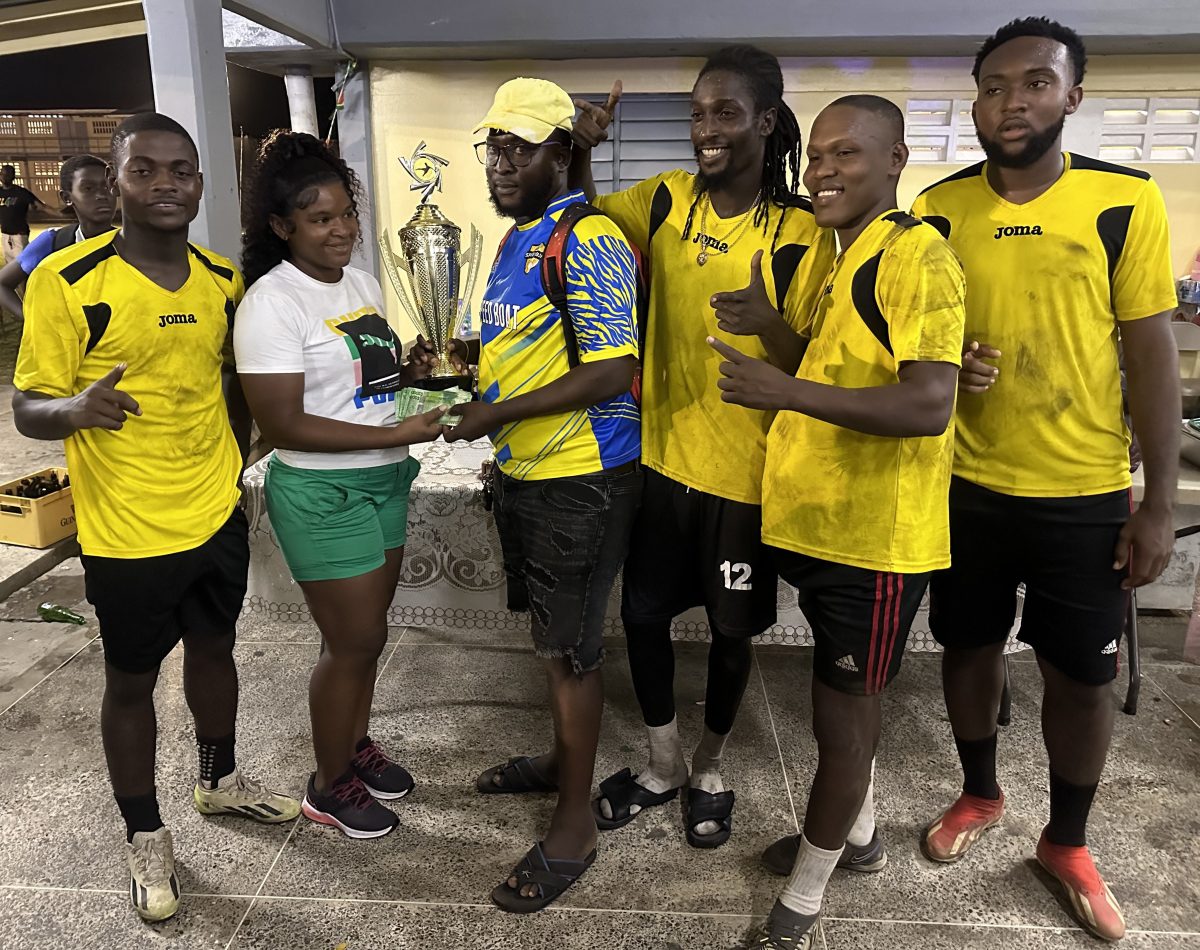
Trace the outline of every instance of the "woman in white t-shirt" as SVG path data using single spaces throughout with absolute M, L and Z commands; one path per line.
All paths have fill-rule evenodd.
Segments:
M 402 362 L 403 346 L 383 317 L 382 291 L 374 276 L 347 265 L 359 238 L 357 178 L 344 162 L 313 136 L 279 130 L 264 141 L 251 182 L 242 260 L 248 291 L 236 313 L 234 334 L 237 368 L 250 407 L 264 436 L 277 447 L 265 480 L 267 508 L 282 550 L 323 637 L 322 651 L 310 678 L 309 699 L 316 764 L 301 809 L 307 817 L 357 838 L 381 837 L 396 828 L 398 818 L 376 799 L 400 799 L 414 787 L 412 777 L 369 737 L 368 726 L 378 661 L 387 637 L 387 613 L 400 575 L 410 486 L 420 467 L 406 446 L 435 439 L 440 433 L 438 410 L 396 424 L 393 394 L 423 372 Z

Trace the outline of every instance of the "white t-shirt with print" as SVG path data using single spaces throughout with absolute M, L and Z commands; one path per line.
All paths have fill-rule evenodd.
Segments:
M 286 260 L 262 277 L 248 290 L 237 310 L 233 329 L 237 371 L 242 374 L 305 374 L 303 409 L 308 414 L 364 425 L 394 425 L 396 375 L 403 360 L 403 345 L 384 318 L 382 294 L 378 281 L 365 271 L 348 266 L 337 283 L 325 283 L 303 273 Z M 407 446 L 329 453 L 277 449 L 277 457 L 288 465 L 310 469 L 341 469 L 373 467 L 398 462 L 408 457 Z

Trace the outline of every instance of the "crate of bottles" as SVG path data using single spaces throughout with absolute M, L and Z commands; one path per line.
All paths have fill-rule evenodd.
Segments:
M 72 490 L 66 467 L 51 467 L 0 485 L 0 542 L 36 548 L 44 548 L 76 533 L 75 515 Z

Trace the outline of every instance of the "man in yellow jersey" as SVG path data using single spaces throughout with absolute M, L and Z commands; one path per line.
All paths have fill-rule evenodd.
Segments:
M 1077 919 L 1092 933 L 1115 941 L 1125 932 L 1122 914 L 1086 849 L 1085 827 L 1111 738 L 1114 678 L 1130 590 L 1159 576 L 1173 546 L 1172 513 L 1177 478 L 1179 398 L 1176 349 L 1168 323 L 1175 301 L 1163 199 L 1148 173 L 1061 151 L 1063 124 L 1081 102 L 1086 53 L 1077 33 L 1044 17 L 1012 21 L 984 43 L 975 60 L 975 125 L 987 158 L 924 191 L 913 210 L 942 231 L 962 259 L 970 288 L 951 504 L 952 567 L 932 583 L 931 629 L 942 646 L 946 704 L 965 777 L 960 798 L 922 835 L 925 854 L 939 862 L 956 862 L 1003 814 L 1004 798 L 996 779 L 996 721 L 1003 683 L 1002 651 L 1014 619 L 1017 584 L 1027 586 L 1019 638 L 1034 647 L 1045 684 L 1042 720 L 1050 767 L 1050 819 L 1037 846 L 1037 859 L 1064 886 Z M 1118 343 L 1124 352 L 1129 404 L 1145 462 L 1145 500 L 1130 516 L 1129 432 L 1122 416 Z
M 803 336 L 806 348 L 796 377 L 713 338 L 709 344 L 726 359 L 719 384 L 724 399 L 738 405 L 778 411 L 768 437 L 763 493 L 763 540 L 774 548 L 780 575 L 793 586 L 814 634 L 813 724 L 819 756 L 792 873 L 754 947 L 802 950 L 813 945 L 824 891 L 868 791 L 881 722 L 881 693 L 899 669 L 909 630 L 932 573 L 950 563 L 947 498 L 953 450 L 952 416 L 964 325 L 964 283 L 961 264 L 935 229 L 896 209 L 896 186 L 908 156 L 900 110 L 878 96 L 856 95 L 839 98 L 819 114 L 810 133 L 804 177 L 819 225 L 834 229 L 840 249 Z
M 505 911 L 522 914 L 540 910 L 561 895 L 594 862 L 597 832 L 589 800 L 603 707 L 603 627 L 607 601 L 626 549 L 641 489 L 638 408 L 630 392 L 637 360 L 636 267 L 631 247 L 613 222 L 585 206 L 583 192 L 568 187 L 574 105 L 563 89 L 543 79 L 520 78 L 504 83 L 475 131 L 487 135 L 476 147 L 495 211 L 516 222 L 499 251 L 481 301 L 479 338 L 471 348 L 457 343 L 458 355 L 479 364 L 480 400 L 457 408 L 462 418 L 445 436 L 452 442 L 490 436 L 495 448 L 495 512 L 513 609 L 530 609 L 533 643 L 547 675 L 554 726 L 553 750 L 539 757 L 518 756 L 483 772 L 476 786 L 484 794 L 557 791 L 557 804 L 547 833 L 492 892 L 492 900 Z M 561 308 L 549 299 L 540 272 L 543 255 L 551 254 L 560 219 L 585 209 L 593 213 L 576 219 L 561 248 L 566 287 Z
M 162 824 L 155 789 L 156 724 L 153 692 L 161 663 L 181 639 L 184 644 L 184 691 L 196 728 L 200 773 L 192 798 L 201 814 L 234 814 L 273 824 L 296 817 L 299 803 L 247 778 L 235 766 L 234 743 L 238 685 L 233 655 L 235 625 L 245 592 L 248 561 L 247 522 L 238 506 L 240 473 L 250 422 L 232 366 L 227 363 L 234 308 L 243 291 L 242 277 L 229 260 L 187 242 L 189 224 L 197 214 L 203 188 L 195 145 L 185 129 L 166 115 L 142 113 L 125 120 L 113 135 L 109 182 L 123 202 L 123 228 L 76 244 L 48 259 L 31 274 L 25 305 L 25 327 L 15 374 L 14 417 L 19 432 L 33 438 L 64 441 L 73 487 L 87 597 L 96 609 L 105 656 L 105 688 L 101 717 L 103 743 L 116 803 L 126 824 L 131 904 L 144 919 L 160 920 L 175 914 L 179 897 L 171 833 Z
M 688 785 L 685 837 L 696 848 L 721 846 L 730 837 L 735 793 L 725 788 L 719 764 L 747 682 L 751 661 L 750 640 L 776 621 L 777 576 L 761 540 L 761 482 L 770 412 L 722 403 L 715 387 L 717 360 L 704 340 L 718 330 L 741 335 L 747 351 L 793 373 L 799 362 L 799 330 L 815 289 L 802 272 L 829 262 L 810 249 L 818 232 L 808 201 L 795 193 L 800 157 L 800 130 L 785 100 L 778 59 L 752 46 L 721 49 L 706 62 L 693 89 L 691 136 L 699 172 L 670 171 L 612 195 L 595 195 L 587 149 L 602 140 L 621 91 L 618 83 L 605 109 L 577 100 L 582 111 L 575 125 L 579 178 L 588 194 L 650 260 L 651 296 L 644 346 L 642 460 L 646 468 L 645 494 L 624 569 L 622 610 L 633 682 L 648 732 L 649 761 L 636 775 L 628 767 L 601 783 L 596 816 L 602 830 L 623 827 L 644 808 L 669 802 Z M 697 604 L 707 609 L 711 638 L 702 736 L 687 768 L 676 720 L 671 620 Z

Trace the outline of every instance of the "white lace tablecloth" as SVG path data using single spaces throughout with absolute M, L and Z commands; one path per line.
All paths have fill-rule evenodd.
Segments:
M 472 627 L 522 631 L 528 629 L 527 615 L 508 612 L 499 541 L 493 518 L 483 507 L 478 475 L 482 461 L 490 456 L 489 442 L 451 445 L 440 441 L 414 447 L 412 454 L 422 462 L 422 471 L 413 485 L 409 507 L 407 541 L 402 575 L 388 615 L 392 625 Z M 250 522 L 251 564 L 245 610 L 292 622 L 309 621 L 309 612 L 300 589 L 290 575 L 267 514 L 262 490 L 268 458 L 250 467 L 245 476 Z M 811 631 L 797 603 L 794 589 L 781 582 L 778 591 L 778 623 L 762 635 L 761 642 L 811 646 Z M 674 637 L 685 640 L 707 640 L 708 628 L 703 610 L 695 609 L 675 620 Z M 908 650 L 933 651 L 938 649 L 929 631 L 927 605 L 922 605 L 911 630 Z M 609 600 L 606 628 L 619 634 L 620 579 Z

